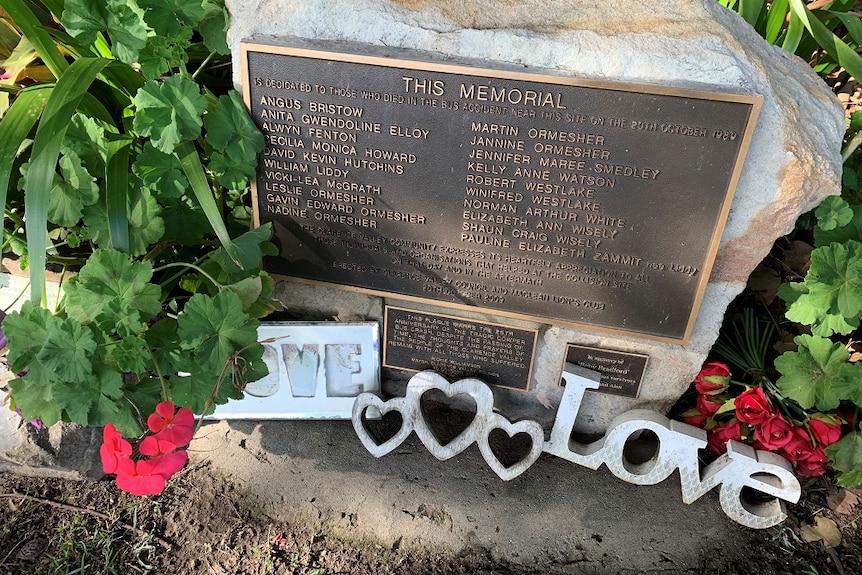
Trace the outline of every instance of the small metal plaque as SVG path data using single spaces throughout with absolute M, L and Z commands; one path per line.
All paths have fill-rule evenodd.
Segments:
M 601 374 L 601 380 L 597 392 L 634 398 L 638 397 L 641 383 L 643 379 L 649 358 L 648 355 L 604 349 L 573 344 L 567 346 L 566 362 L 583 367 Z
M 479 322 L 457 317 L 389 306 L 385 308 L 383 365 L 387 367 L 412 371 L 434 370 L 453 379 L 478 377 L 490 385 L 526 391 L 529 387 L 538 330 L 522 329 L 493 323 Z
M 269 375 L 246 386 L 244 398 L 218 406 L 211 419 L 351 419 L 354 400 L 363 392 L 380 391 L 379 329 L 377 322 L 271 322 L 259 325 L 258 338 L 264 345 L 264 359 L 269 369 Z
M 273 222 L 282 255 L 266 260 L 268 270 L 299 282 L 321 283 L 383 296 L 397 294 L 402 299 L 546 322 L 583 326 L 684 344 L 690 337 L 762 100 L 751 96 L 580 79 L 567 76 L 433 62 L 433 56 L 399 49 L 397 58 L 366 55 L 375 47 L 338 44 L 341 51 L 244 43 L 242 47 L 244 98 L 267 141 L 254 187 L 255 223 Z

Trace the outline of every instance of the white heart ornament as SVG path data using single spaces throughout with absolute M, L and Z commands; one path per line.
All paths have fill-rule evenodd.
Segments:
M 485 431 L 478 440 L 479 448 L 486 462 L 501 479 L 508 481 L 518 476 L 532 466 L 542 452 L 544 444 L 544 435 L 542 427 L 538 422 L 530 420 L 524 420 L 513 423 L 501 415 L 494 413 L 494 418 L 486 424 Z M 509 467 L 504 466 L 493 452 L 489 444 L 489 435 L 495 429 L 501 429 L 511 438 L 520 433 L 524 433 L 531 437 L 531 448 L 527 455 Z
M 374 456 L 379 458 L 389 453 L 400 445 L 409 435 L 413 429 L 416 406 L 405 398 L 395 398 L 385 401 L 375 394 L 366 392 L 359 395 L 353 403 L 352 412 L 352 421 L 354 429 L 363 446 Z M 378 443 L 365 426 L 362 419 L 369 406 L 380 410 L 381 416 L 391 411 L 397 411 L 401 414 L 402 422 L 401 427 L 395 435 L 382 443 Z

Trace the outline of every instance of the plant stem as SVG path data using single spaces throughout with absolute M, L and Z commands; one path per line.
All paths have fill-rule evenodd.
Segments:
M 153 269 L 153 272 L 161 271 L 168 268 L 181 267 L 189 268 L 196 271 L 205 277 L 217 288 L 221 290 L 223 286 L 213 278 L 213 277 L 198 266 L 193 264 L 182 262 L 177 262 L 173 263 L 169 263 Z
M 169 401 L 168 393 L 167 392 L 166 383 L 162 374 L 157 360 L 151 348 L 145 342 L 144 345 L 148 352 L 153 362 L 154 368 L 159 380 L 161 386 L 162 392 L 162 396 L 164 401 Z
M 192 79 L 196 79 L 198 75 L 206 66 L 212 59 L 216 54 L 215 52 L 210 52 L 208 56 L 203 60 L 196 70 L 191 76 Z

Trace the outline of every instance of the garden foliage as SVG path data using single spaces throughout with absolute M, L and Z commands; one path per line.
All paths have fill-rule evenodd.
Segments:
M 715 351 L 749 373 L 748 388 L 765 390 L 765 396 L 785 417 L 791 427 L 806 430 L 810 436 L 809 450 L 821 449 L 840 473 L 838 483 L 847 486 L 862 485 L 862 432 L 859 415 L 862 408 L 862 329 L 862 176 L 862 110 L 849 115 L 842 157 L 844 163 L 842 196 L 827 198 L 812 214 L 801 217 L 795 233 L 786 240 L 813 248 L 800 276 L 787 275 L 778 293 L 784 305 L 763 308 L 764 322 L 753 320 L 751 307 L 736 321 L 727 321 Z M 862 40 L 862 19 L 854 12 L 855 0 L 805 3 L 800 0 L 718 0 L 739 12 L 766 40 L 809 61 L 814 70 L 831 83 L 851 83 L 862 79 L 862 56 L 858 53 Z M 812 431 L 823 420 L 843 422 L 842 437 L 837 441 L 833 431 L 827 444 Z M 740 406 L 731 401 L 721 412 L 739 415 Z M 768 347 L 779 352 L 768 364 Z M 760 326 L 769 321 L 778 329 L 763 330 Z M 781 262 L 781 270 L 793 267 Z
M 147 416 L 166 401 L 202 414 L 231 397 L 240 398 L 244 384 L 267 373 L 256 331 L 259 318 L 280 307 L 271 297 L 273 283 L 259 265 L 263 255 L 274 253 L 269 226 L 251 230 L 248 188 L 264 141 L 230 84 L 226 35 L 228 16 L 222 0 L 1 0 L 0 50 L 5 50 L 5 72 L 0 83 L 0 205 L 4 205 L 3 254 L 19 258 L 31 275 L 30 300 L 4 320 L 9 365 L 20 376 L 10 384 L 13 405 L 28 419 L 38 418 L 48 424 L 61 420 L 96 426 L 108 424 L 127 437 L 139 437 L 147 428 Z M 59 302 L 48 302 L 43 285 L 47 268 L 61 273 L 65 294 Z

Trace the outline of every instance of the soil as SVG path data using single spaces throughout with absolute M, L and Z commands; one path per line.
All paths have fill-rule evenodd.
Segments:
M 607 573 L 600 562 L 554 563 L 528 566 L 502 562 L 478 547 L 454 553 L 380 545 L 372 541 L 346 541 L 326 532 L 273 519 L 238 487 L 214 475 L 206 465 L 196 465 L 178 474 L 159 497 L 137 498 L 117 490 L 112 481 L 80 481 L 28 477 L 0 472 L 0 575 L 59 574 L 132 574 L 150 573 L 240 575 L 285 574 L 319 575 L 350 574 L 558 574 Z M 726 550 L 720 557 L 705 551 L 696 568 L 678 569 L 671 562 L 660 572 L 671 574 L 847 574 L 862 573 L 862 505 L 856 492 L 837 489 L 830 479 L 814 479 L 803 485 L 805 500 L 789 508 L 790 519 L 782 526 L 760 531 L 749 530 L 747 544 Z

